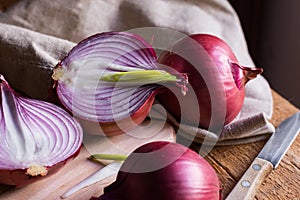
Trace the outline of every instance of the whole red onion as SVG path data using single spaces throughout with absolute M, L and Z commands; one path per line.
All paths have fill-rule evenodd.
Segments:
M 215 200 L 220 199 L 220 185 L 218 177 L 210 164 L 198 154 L 185 146 L 175 143 L 159 141 L 160 142 L 153 142 L 143 145 L 137 149 L 126 159 L 119 172 L 116 181 L 106 188 L 103 195 L 98 198 L 94 198 L 92 199 L 105 200 L 142 200 L 164 200 L 168 199 L 177 200 Z
M 181 88 L 168 88 L 164 93 L 157 96 L 159 101 L 177 120 L 193 126 L 205 128 L 221 128 L 232 121 L 239 113 L 243 105 L 245 93 L 245 85 L 249 80 L 254 78 L 263 71 L 261 68 L 252 68 L 241 66 L 231 49 L 225 41 L 215 36 L 207 34 L 195 34 L 181 40 L 176 43 L 172 46 L 171 50 L 163 52 L 159 58 L 158 62 L 171 68 L 179 73 L 183 73 L 187 74 L 189 82 L 188 91 L 185 96 L 181 94 Z

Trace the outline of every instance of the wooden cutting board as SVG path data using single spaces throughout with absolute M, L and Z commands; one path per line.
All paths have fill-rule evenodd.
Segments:
M 55 200 L 61 199 L 61 195 L 85 178 L 92 174 L 103 167 L 103 165 L 93 162 L 87 159 L 92 153 L 105 153 L 130 154 L 135 149 L 143 144 L 153 141 L 175 141 L 175 130 L 168 124 L 163 123 L 160 121 L 152 120 L 151 122 L 145 121 L 144 126 L 136 129 L 126 134 L 115 136 L 109 138 L 97 136 L 92 136 L 86 135 L 84 139 L 84 146 L 78 156 L 73 160 L 69 162 L 59 171 L 55 174 L 43 180 L 34 183 L 23 188 L 13 188 L 8 186 L 0 185 L 0 200 Z M 65 200 L 87 200 L 94 196 L 100 196 L 103 192 L 103 188 L 115 180 L 115 176 L 112 176 L 101 182 L 99 182 L 89 187 L 82 189 Z
M 50 200 L 60 200 L 60 197 L 63 193 L 86 177 L 103 167 L 86 159 L 90 154 L 84 147 L 80 154 L 76 159 L 69 163 L 55 175 L 44 180 L 20 189 L 12 189 L 6 186 L 0 186 L 0 200 L 41 200 L 45 199 Z M 222 187 L 222 199 L 225 199 L 229 193 L 260 151 L 266 141 L 260 141 L 247 144 L 236 145 L 215 147 L 209 154 L 206 159 L 215 169 L 219 176 Z M 299 199 L 299 194 L 300 188 L 299 184 L 300 178 L 300 135 L 299 135 L 276 170 L 271 173 L 262 184 L 254 199 L 278 200 L 287 199 Z M 136 136 L 131 136 L 128 140 L 127 136 L 119 136 L 110 138 L 111 143 L 104 140 L 101 146 L 103 152 L 118 152 L 122 149 L 126 152 L 135 147 L 130 145 L 134 144 L 138 146 L 140 142 L 155 140 L 174 140 L 174 131 L 169 125 L 165 125 L 165 127 L 160 131 L 147 130 L 143 131 L 137 131 Z M 276 92 L 272 91 L 274 103 L 273 116 L 271 122 L 275 127 L 286 118 L 300 110 L 294 106 Z M 86 200 L 93 196 L 98 196 L 103 193 L 103 188 L 113 181 L 115 177 L 111 177 L 90 187 L 84 189 L 67 199 L 68 200 Z M 196 143 L 190 147 L 197 151 L 200 145 Z M 112 144 L 119 145 L 124 144 L 121 148 L 111 148 Z M 146 136 L 149 132 L 149 137 L 141 141 L 142 137 Z M 159 132 L 159 136 L 154 134 Z

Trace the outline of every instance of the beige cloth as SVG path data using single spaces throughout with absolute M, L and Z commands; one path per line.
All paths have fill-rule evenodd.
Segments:
M 53 67 L 78 42 L 88 36 L 98 32 L 111 31 L 139 31 L 135 28 L 144 27 L 162 27 L 188 34 L 199 33 L 208 33 L 213 34 L 225 40 L 231 47 L 242 65 L 254 66 L 248 52 L 247 47 L 238 17 L 229 3 L 225 0 L 142 0 L 138 1 L 134 0 L 63 0 L 20 0 L 1 12 L 0 19 L 0 44 L 0 71 L 16 89 L 35 98 L 47 99 L 52 86 L 51 76 Z M 268 133 L 274 132 L 274 127 L 266 120 L 272 116 L 272 100 L 271 91 L 267 81 L 261 76 L 247 85 L 245 102 L 243 110 L 236 121 L 226 127 L 221 134 L 209 133 L 205 130 L 183 125 L 180 133 L 186 137 L 200 141 L 204 140 L 214 141 L 213 137 L 218 138 L 221 145 L 226 144 L 246 142 L 264 139 L 268 137 Z M 176 128 L 178 124 L 170 116 L 169 119 Z M 146 40 L 151 41 L 150 35 Z

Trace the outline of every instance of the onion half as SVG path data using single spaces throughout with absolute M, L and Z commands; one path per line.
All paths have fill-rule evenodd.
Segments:
M 20 96 L 12 89 L 2 75 L 0 75 L 1 108 L 0 113 L 0 168 L 0 183 L 20 187 L 41 179 L 54 173 L 64 165 L 69 160 L 75 157 L 79 153 L 83 138 L 82 128 L 79 124 L 71 115 L 61 108 L 53 104 Z
M 157 67 L 155 51 L 146 41 L 139 36 L 131 33 L 121 32 L 107 32 L 94 35 L 78 43 L 60 63 L 56 66 L 52 77 L 55 81 L 57 94 L 61 103 L 79 119 L 85 131 L 91 134 L 103 134 L 111 136 L 125 132 L 140 124 L 148 114 L 153 102 L 159 87 L 158 82 L 178 81 L 176 77 L 169 74 Z

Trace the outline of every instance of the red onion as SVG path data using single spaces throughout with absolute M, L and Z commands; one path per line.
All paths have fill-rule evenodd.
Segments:
M 238 62 L 234 54 L 226 42 L 215 36 L 206 34 L 195 34 L 181 40 L 174 44 L 170 51 L 163 52 L 159 58 L 158 62 L 168 66 L 180 73 L 186 73 L 190 84 L 188 87 L 189 91 L 186 96 L 181 95 L 180 89 L 176 88 L 169 89 L 164 93 L 157 96 L 159 101 L 177 120 L 197 127 L 207 128 L 221 128 L 226 124 L 230 123 L 238 114 L 243 106 L 245 90 L 245 85 L 249 80 L 254 78 L 263 71 L 261 68 L 252 68 L 241 66 Z
M 220 185 L 218 177 L 211 165 L 203 158 L 195 152 L 182 145 L 175 143 L 159 141 L 160 142 L 153 142 L 143 145 L 135 150 L 124 162 L 117 176 L 116 181 L 106 188 L 104 190 L 104 194 L 98 198 L 93 198 L 91 199 L 106 200 L 120 200 L 118 199 L 127 200 L 163 200 L 167 199 L 178 200 L 215 200 L 220 199 Z
M 123 32 L 108 32 L 94 35 L 82 41 L 72 49 L 66 57 L 55 67 L 53 77 L 56 82 L 56 88 L 59 99 L 66 109 L 70 111 L 78 118 L 86 132 L 93 134 L 99 134 L 114 135 L 125 132 L 138 125 L 143 121 L 148 114 L 154 100 L 154 97 L 160 86 L 156 83 L 163 82 L 177 82 L 178 78 L 158 69 L 156 62 L 156 55 L 152 47 L 144 40 L 140 37 L 134 34 Z
M 0 77 L 1 102 L 0 119 L 0 139 L 1 143 L 0 148 L 0 183 L 20 187 L 41 179 L 55 173 L 59 169 L 69 160 L 78 154 L 81 146 L 83 137 L 82 130 L 78 122 L 75 121 L 72 116 L 61 108 L 50 103 L 23 97 L 19 95 L 11 88 L 1 74 Z

